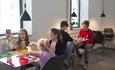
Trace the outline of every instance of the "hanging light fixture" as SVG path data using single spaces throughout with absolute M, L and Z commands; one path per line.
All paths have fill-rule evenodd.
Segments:
M 76 13 L 74 11 L 71 15 L 71 17 L 77 17 Z
M 102 17 L 106 17 L 104 10 L 104 0 L 103 0 L 102 4 L 103 6 L 103 10 L 101 15 L 99 16 Z
M 75 9 L 73 9 L 73 14 L 72 12 L 71 17 L 77 17 L 76 12 L 75 14 Z
M 23 13 L 22 12 L 21 20 L 24 21 L 31 21 L 31 18 L 26 9 L 26 0 L 25 1 L 24 7 L 25 9 Z

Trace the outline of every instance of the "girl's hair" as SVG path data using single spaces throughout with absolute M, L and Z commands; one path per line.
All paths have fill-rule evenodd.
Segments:
M 51 31 L 54 35 L 57 35 L 57 38 L 60 39 L 60 31 L 58 29 L 54 28 L 52 28 Z
M 29 40 L 28 33 L 26 29 L 21 29 L 20 32 L 23 31 L 24 31 L 26 35 L 25 42 L 26 46 L 30 45 L 29 44 Z M 18 39 L 17 43 L 20 48 L 21 48 L 20 43 L 21 45 L 21 40 L 19 36 L 20 36 L 18 33 Z
M 39 40 L 38 39 L 37 45 L 45 51 L 49 52 L 49 47 L 50 45 L 48 39 L 42 38 Z

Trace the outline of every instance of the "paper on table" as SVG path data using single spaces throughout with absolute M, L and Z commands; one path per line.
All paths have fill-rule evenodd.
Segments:
M 16 56 L 12 56 L 12 64 L 16 67 L 20 66 L 21 65 L 19 59 L 18 55 L 14 55 Z

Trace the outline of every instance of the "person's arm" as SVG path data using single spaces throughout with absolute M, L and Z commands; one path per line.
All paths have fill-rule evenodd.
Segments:
M 72 37 L 67 33 L 66 32 L 66 37 L 67 41 L 73 41 Z
M 34 50 L 30 51 L 30 54 L 39 54 L 39 52 L 37 51 L 32 51 Z
M 78 35 L 75 37 L 80 38 L 82 35 L 82 30 L 80 30 Z
M 13 38 L 9 38 L 8 41 L 8 45 L 10 49 L 16 49 L 16 45 L 17 47 L 15 40 L 14 42 Z
M 28 51 L 28 54 L 39 55 L 41 54 L 41 51 L 36 51 L 32 50 L 30 46 L 27 47 Z
M 76 39 L 78 43 L 79 43 L 83 42 L 82 31 L 83 30 L 80 30 L 78 35 L 76 35 Z
M 90 41 L 89 39 L 90 43 L 90 44 L 94 45 L 94 34 L 92 30 L 90 33 L 90 37 L 89 35 L 90 39 L 89 37 Z
M 72 37 L 66 32 L 62 30 L 61 33 L 62 39 L 64 39 L 66 41 L 73 41 Z

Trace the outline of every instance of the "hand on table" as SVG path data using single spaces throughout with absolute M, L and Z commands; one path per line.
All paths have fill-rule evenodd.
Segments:
M 36 42 L 32 42 L 28 45 L 31 47 L 35 45 L 37 46 L 37 43 Z
M 30 46 L 25 47 L 27 48 L 29 54 L 30 53 L 31 53 L 32 50 Z

